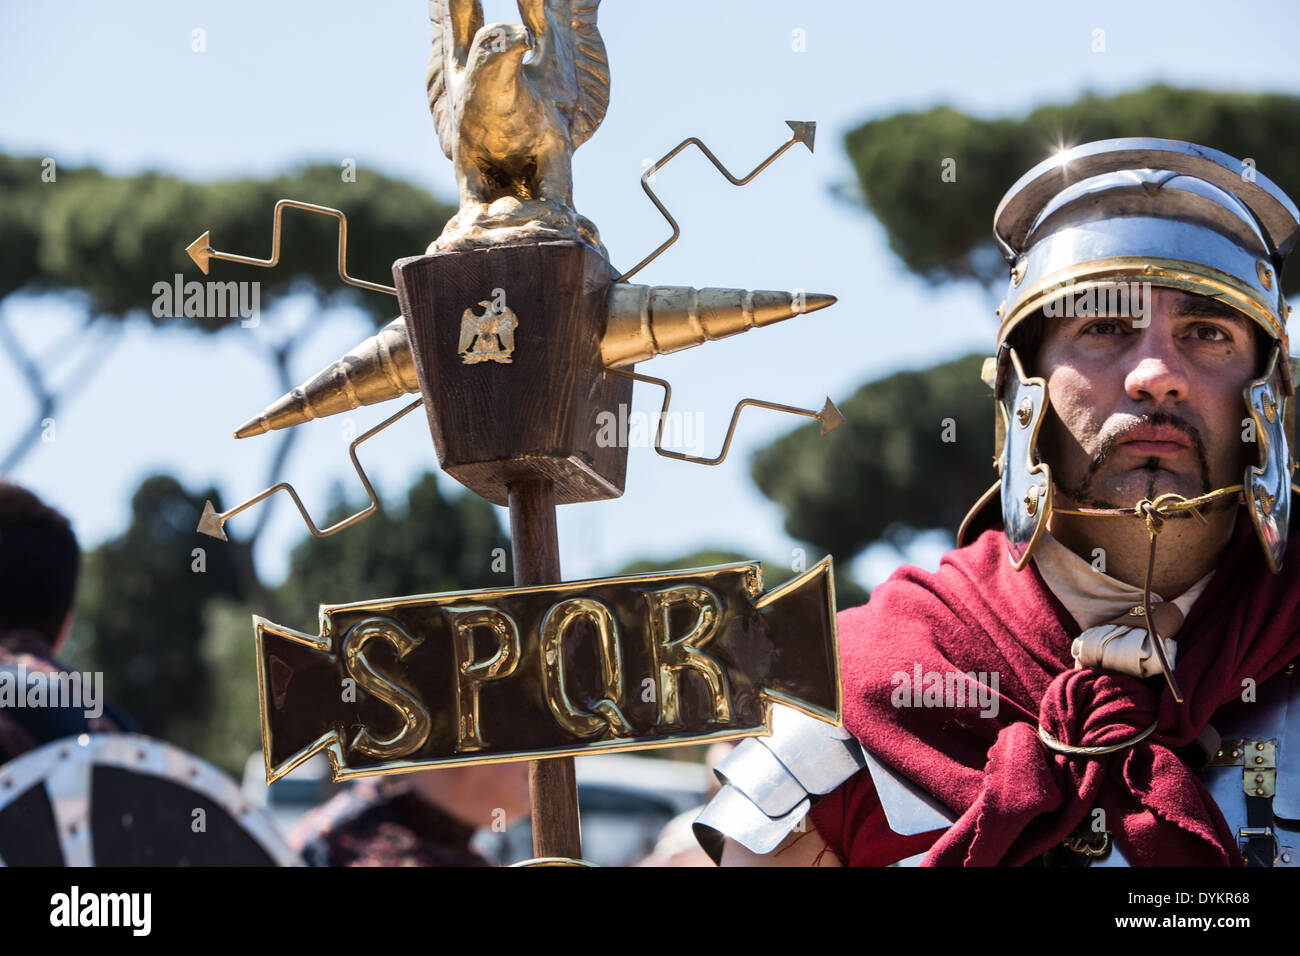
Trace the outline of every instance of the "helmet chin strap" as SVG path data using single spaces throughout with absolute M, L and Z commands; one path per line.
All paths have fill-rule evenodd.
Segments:
M 1240 495 L 1245 488 L 1241 483 L 1212 491 L 1190 498 L 1171 492 L 1161 494 L 1152 499 L 1143 498 L 1131 508 L 1102 509 L 1090 508 L 1071 509 L 1053 506 L 1052 513 L 1082 517 L 1101 517 L 1139 519 L 1145 522 L 1149 537 L 1148 559 L 1143 589 L 1143 613 L 1159 665 L 1175 701 L 1183 704 L 1184 698 L 1175 679 L 1152 613 L 1151 600 L 1152 584 L 1158 536 L 1169 516 L 1186 511 L 1203 524 L 1205 520 L 1199 509 L 1212 501 L 1231 495 Z

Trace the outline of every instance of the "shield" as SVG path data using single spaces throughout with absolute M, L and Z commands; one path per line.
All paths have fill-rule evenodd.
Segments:
M 268 814 L 251 803 L 228 775 L 182 749 L 146 736 L 131 734 L 84 734 L 55 741 L 0 766 L 0 866 L 298 866 L 300 861 L 276 831 Z

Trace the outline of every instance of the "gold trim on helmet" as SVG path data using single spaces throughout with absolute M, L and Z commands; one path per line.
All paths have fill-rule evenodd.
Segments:
M 1271 308 L 1263 305 L 1249 286 L 1227 273 L 1201 264 L 1194 264 L 1182 259 L 1157 258 L 1142 256 L 1125 256 L 1090 261 L 1060 270 L 1040 280 L 1024 291 L 1001 322 L 997 342 L 1000 346 L 1019 323 L 1062 295 L 1084 292 L 1121 278 L 1211 297 L 1230 305 L 1265 329 L 1274 338 L 1287 342 L 1285 327 Z

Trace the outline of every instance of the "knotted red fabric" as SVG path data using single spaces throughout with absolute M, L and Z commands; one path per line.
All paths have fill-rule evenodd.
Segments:
M 924 865 L 1023 865 L 1060 844 L 1100 807 L 1114 841 L 1132 865 L 1241 865 L 1237 842 L 1212 798 L 1175 750 L 1194 742 L 1216 710 L 1264 681 L 1300 654 L 1300 543 L 1293 535 L 1281 574 L 1268 572 L 1252 528 L 1243 513 L 1210 581 L 1179 630 L 1176 674 L 1185 702 L 1176 703 L 1164 682 L 1093 670 L 1076 671 L 1068 649 L 1079 628 L 1032 565 L 1015 572 L 1007 557 L 1001 531 L 987 531 L 974 544 L 946 555 L 937 573 L 905 566 L 875 590 L 869 603 L 837 615 L 845 696 L 845 727 L 876 755 L 960 815 L 924 857 Z M 995 707 L 967 699 L 962 706 L 914 706 L 916 698 L 895 693 L 903 676 L 973 674 L 990 689 L 996 684 Z M 1134 737 L 1157 721 L 1157 729 L 1141 742 L 1112 754 L 1087 758 L 1049 751 L 1038 736 L 1039 725 L 1061 743 L 1076 746 L 1112 745 Z

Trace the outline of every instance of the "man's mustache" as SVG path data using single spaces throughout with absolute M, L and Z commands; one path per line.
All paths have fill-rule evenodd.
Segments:
M 1078 501 L 1090 503 L 1099 507 L 1115 507 L 1108 502 L 1103 502 L 1090 494 L 1091 485 L 1096 475 L 1130 433 L 1142 427 L 1175 427 L 1187 437 L 1200 468 L 1202 488 L 1202 493 L 1211 491 L 1210 472 L 1205 445 L 1199 429 L 1184 419 L 1167 411 L 1161 410 L 1144 415 L 1137 416 L 1117 428 L 1103 439 L 1100 446 L 1090 462 L 1085 475 L 1077 490 L 1070 495 Z M 1148 467 L 1155 467 L 1159 460 L 1153 456 L 1148 462 Z
M 1132 432 L 1144 427 L 1174 427 L 1187 436 L 1199 461 L 1204 464 L 1208 461 L 1204 443 L 1199 430 L 1187 421 L 1167 411 L 1157 411 L 1152 413 L 1135 418 L 1121 426 L 1112 434 L 1104 438 L 1100 447 L 1090 464 L 1090 472 L 1094 471 L 1107 461 L 1117 447 Z

